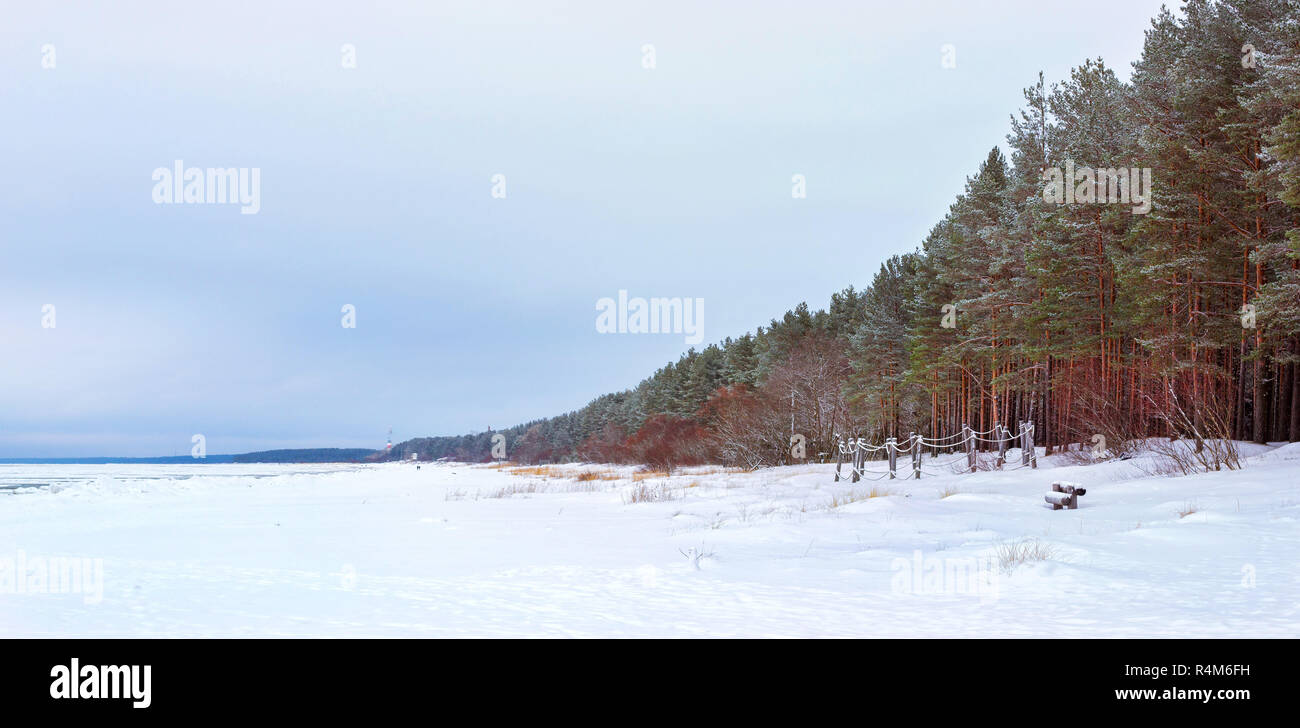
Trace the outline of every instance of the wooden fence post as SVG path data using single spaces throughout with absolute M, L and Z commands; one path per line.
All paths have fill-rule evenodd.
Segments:
M 895 479 L 896 475 L 897 442 L 896 438 L 891 437 L 886 440 L 886 444 L 888 459 L 889 479 Z
M 842 439 L 838 439 L 838 444 L 836 450 L 836 467 L 834 479 L 834 482 L 839 482 L 841 479 L 841 471 L 843 460 L 843 454 L 844 443 Z
M 1036 469 L 1037 465 L 1036 453 L 1033 436 L 1034 428 L 1033 420 L 1030 420 L 1025 422 L 1026 428 L 1026 437 L 1029 456 L 1029 461 L 1032 469 Z
M 999 422 L 995 427 L 998 443 L 999 453 L 997 461 L 997 467 L 1001 470 L 1005 463 L 1008 443 L 1010 436 L 1009 430 Z
M 850 481 L 854 483 L 859 482 L 862 460 L 862 449 L 858 440 L 853 440 L 853 470 Z
M 963 433 L 963 439 L 967 453 L 969 472 L 976 472 L 977 467 L 977 456 L 975 448 L 975 442 L 971 428 L 967 424 L 963 423 L 962 429 Z
M 923 445 L 921 436 L 912 432 L 912 466 L 915 479 L 920 479 L 921 475 L 921 465 L 922 449 Z

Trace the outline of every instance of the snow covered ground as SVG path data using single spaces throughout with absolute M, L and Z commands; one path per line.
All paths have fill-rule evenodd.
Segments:
M 709 467 L 635 479 L 633 468 L 571 465 L 533 471 L 477 465 L 99 465 L 0 465 L 0 636 L 510 636 L 1296 636 L 1300 631 L 1300 443 L 1278 447 L 1242 445 L 1249 458 L 1245 470 L 1169 478 L 1145 475 L 1141 459 L 1084 466 L 1040 456 L 1039 468 L 889 481 L 832 482 L 833 465 L 798 466 L 744 473 Z M 1079 510 L 1051 511 L 1042 498 L 1056 479 L 1077 481 L 1089 489 Z M 1010 564 L 1010 554 L 1027 551 L 1045 558 Z

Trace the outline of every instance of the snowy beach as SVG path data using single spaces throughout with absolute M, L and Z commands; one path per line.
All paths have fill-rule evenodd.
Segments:
M 0 576 L 0 634 L 7 636 L 950 636 L 1293 637 L 1300 633 L 1300 445 L 1242 445 L 1245 469 L 1178 477 L 1152 476 L 1149 457 L 1082 466 L 1039 454 L 1039 469 L 833 483 L 834 465 L 793 466 L 745 472 L 703 466 L 665 475 L 616 466 L 569 465 L 529 468 L 458 464 L 304 465 L 0 465 L 0 470 Z M 1077 481 L 1089 489 L 1078 510 L 1052 511 L 1043 498 L 1053 480 Z M 101 584 L 88 574 L 79 588 L 33 576 L 51 564 L 99 564 Z

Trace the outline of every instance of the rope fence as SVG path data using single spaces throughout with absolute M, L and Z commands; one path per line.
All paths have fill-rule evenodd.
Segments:
M 850 471 L 847 477 L 854 483 L 862 479 L 874 480 L 899 478 L 899 455 L 910 455 L 911 467 L 905 477 L 920 479 L 924 471 L 932 476 L 978 471 L 980 464 L 977 442 L 996 446 L 996 455 L 991 464 L 998 470 L 1012 470 L 1037 467 L 1033 438 L 1034 428 L 1032 421 L 1021 421 L 1018 432 L 1014 434 L 1004 424 L 995 424 L 989 431 L 976 431 L 963 423 L 961 433 L 935 438 L 912 433 L 906 439 L 888 438 L 881 444 L 870 443 L 863 438 L 839 439 L 835 476 L 837 482 L 845 477 L 842 470 L 847 458 Z M 1007 456 L 1013 441 L 1020 450 L 1019 464 L 1007 467 Z M 939 463 L 933 462 L 941 455 L 956 455 Z M 928 447 L 931 461 L 925 464 L 924 454 Z

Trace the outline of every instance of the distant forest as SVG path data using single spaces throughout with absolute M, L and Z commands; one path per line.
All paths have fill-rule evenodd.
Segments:
M 1147 436 L 1300 441 L 1300 3 L 1295 0 L 1193 0 L 1178 16 L 1163 9 L 1147 31 L 1143 53 L 1125 83 L 1100 58 L 1086 61 L 1049 88 L 1040 72 L 1010 122 L 1010 160 L 995 146 L 917 250 L 887 259 L 868 286 L 834 293 L 824 311 L 801 304 L 756 332 L 686 353 L 629 390 L 601 396 L 579 410 L 504 430 L 509 460 L 520 462 L 580 460 L 645 463 L 661 467 L 716 461 L 753 467 L 788 462 L 791 430 L 806 437 L 808 456 L 834 452 L 836 437 L 950 436 L 966 423 L 979 430 L 1029 419 L 1049 453 L 1103 435 L 1113 450 Z M 1150 213 L 1137 215 L 1128 204 L 1057 204 L 1045 198 L 1045 172 L 1076 167 L 1151 169 L 1154 188 Z M 492 433 L 415 439 L 395 445 L 389 458 L 490 460 Z
M 360 462 L 375 455 L 377 451 L 371 449 L 349 448 L 312 448 L 310 449 L 287 449 L 263 451 L 234 455 L 230 456 L 231 462 L 240 463 L 317 463 Z

